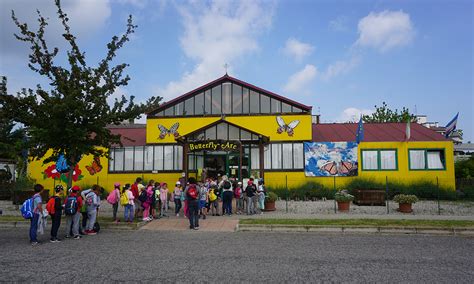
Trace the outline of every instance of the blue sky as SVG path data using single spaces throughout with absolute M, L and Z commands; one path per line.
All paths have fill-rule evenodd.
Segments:
M 224 64 L 228 62 L 230 75 L 258 86 L 312 106 L 314 113 L 321 113 L 323 123 L 358 119 L 360 113 L 369 113 L 384 101 L 394 108 L 408 107 L 414 113 L 427 115 L 429 120 L 445 125 L 459 110 L 458 128 L 464 129 L 464 141 L 474 140 L 473 45 L 473 1 L 214 1 L 88 0 L 62 1 L 64 10 L 70 15 L 72 30 L 76 34 L 90 64 L 96 64 L 106 51 L 105 46 L 111 36 L 124 32 L 127 15 L 132 14 L 138 27 L 130 42 L 119 53 L 116 61 L 129 63 L 128 73 L 132 79 L 128 86 L 117 90 L 117 94 L 135 95 L 141 102 L 153 95 L 159 95 L 169 99 L 191 90 L 224 74 Z M 10 10 L 14 9 L 20 19 L 34 25 L 36 7 L 51 19 L 48 41 L 64 50 L 65 44 L 58 35 L 60 28 L 54 15 L 53 0 L 5 0 L 0 2 L 1 16 L 0 74 L 8 76 L 10 92 L 46 82 L 27 68 L 28 48 L 11 35 L 16 30 L 10 19 Z

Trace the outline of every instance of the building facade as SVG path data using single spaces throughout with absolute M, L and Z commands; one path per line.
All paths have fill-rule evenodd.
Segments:
M 106 188 L 111 188 L 114 182 L 131 183 L 139 176 L 146 180 L 164 181 L 171 185 L 183 175 L 200 179 L 225 175 L 241 180 L 250 177 L 264 178 L 269 187 L 294 187 L 314 180 L 331 187 L 337 179 L 338 188 L 357 176 L 381 180 L 390 179 L 408 183 L 424 179 L 432 181 L 438 178 L 444 187 L 454 188 L 453 142 L 447 140 L 441 135 L 421 125 L 413 124 L 409 141 L 405 137 L 405 123 L 364 124 L 365 137 L 359 144 L 354 143 L 358 124 L 321 124 L 311 116 L 312 108 L 227 75 L 163 104 L 157 109 L 147 114 L 147 125 L 125 125 L 109 127 L 112 133 L 121 134 L 123 147 L 113 147 L 109 149 L 110 159 L 89 157 L 84 157 L 76 168 L 73 179 L 78 185 L 87 186 L 97 183 Z M 40 161 L 30 163 L 29 172 L 31 177 L 51 188 L 57 183 L 66 181 L 68 177 L 55 171 L 55 163 L 44 165 Z

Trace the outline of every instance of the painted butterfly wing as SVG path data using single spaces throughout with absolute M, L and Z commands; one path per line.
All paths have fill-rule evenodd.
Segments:
M 325 163 L 322 167 L 321 165 L 321 169 L 327 171 L 330 175 L 334 175 L 337 174 L 337 166 L 336 162 L 332 161 L 327 163 Z
M 353 163 L 351 162 L 346 161 L 342 161 L 340 164 L 339 169 L 339 173 L 344 174 L 348 174 L 353 167 Z
M 164 126 L 160 124 L 158 124 L 158 128 L 160 131 L 159 139 L 164 139 L 164 138 L 168 133 L 169 132 L 167 128 Z
M 278 124 L 280 128 L 286 128 L 286 124 L 281 116 L 277 116 L 276 119 Z
M 94 175 L 96 173 L 94 168 L 91 166 L 86 166 L 88 165 L 85 166 L 88 171 L 90 175 Z
M 100 158 L 99 157 L 95 157 L 93 163 L 92 162 L 92 167 L 95 169 L 96 173 L 100 172 L 102 169 L 103 168 L 100 162 Z
M 299 120 L 295 120 L 293 121 L 288 124 L 288 129 L 289 127 L 292 131 L 300 122 Z
M 174 134 L 177 133 L 177 130 L 179 126 L 179 122 L 177 122 L 171 126 L 169 132 L 170 134 Z

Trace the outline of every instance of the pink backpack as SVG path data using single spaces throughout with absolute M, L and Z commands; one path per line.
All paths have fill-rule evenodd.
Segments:
M 107 202 L 112 205 L 117 203 L 118 201 L 116 191 L 116 190 L 115 188 L 112 192 L 111 191 L 107 197 Z

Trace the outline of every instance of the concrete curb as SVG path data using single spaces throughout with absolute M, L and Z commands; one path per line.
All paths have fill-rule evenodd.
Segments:
M 147 222 L 143 222 L 128 224 L 116 224 L 112 222 L 110 223 L 100 223 L 101 229 L 114 230 L 136 230 L 145 225 L 146 223 Z M 31 222 L 27 221 L 0 221 L 0 229 L 7 228 L 29 228 Z
M 465 228 L 459 227 L 446 228 L 438 227 L 398 227 L 394 226 L 390 227 L 352 226 L 336 226 L 300 225 L 271 225 L 249 224 L 239 224 L 235 231 L 244 232 L 316 232 L 320 233 L 357 234 L 412 234 L 435 235 L 457 235 L 474 236 L 474 228 L 472 227 Z

